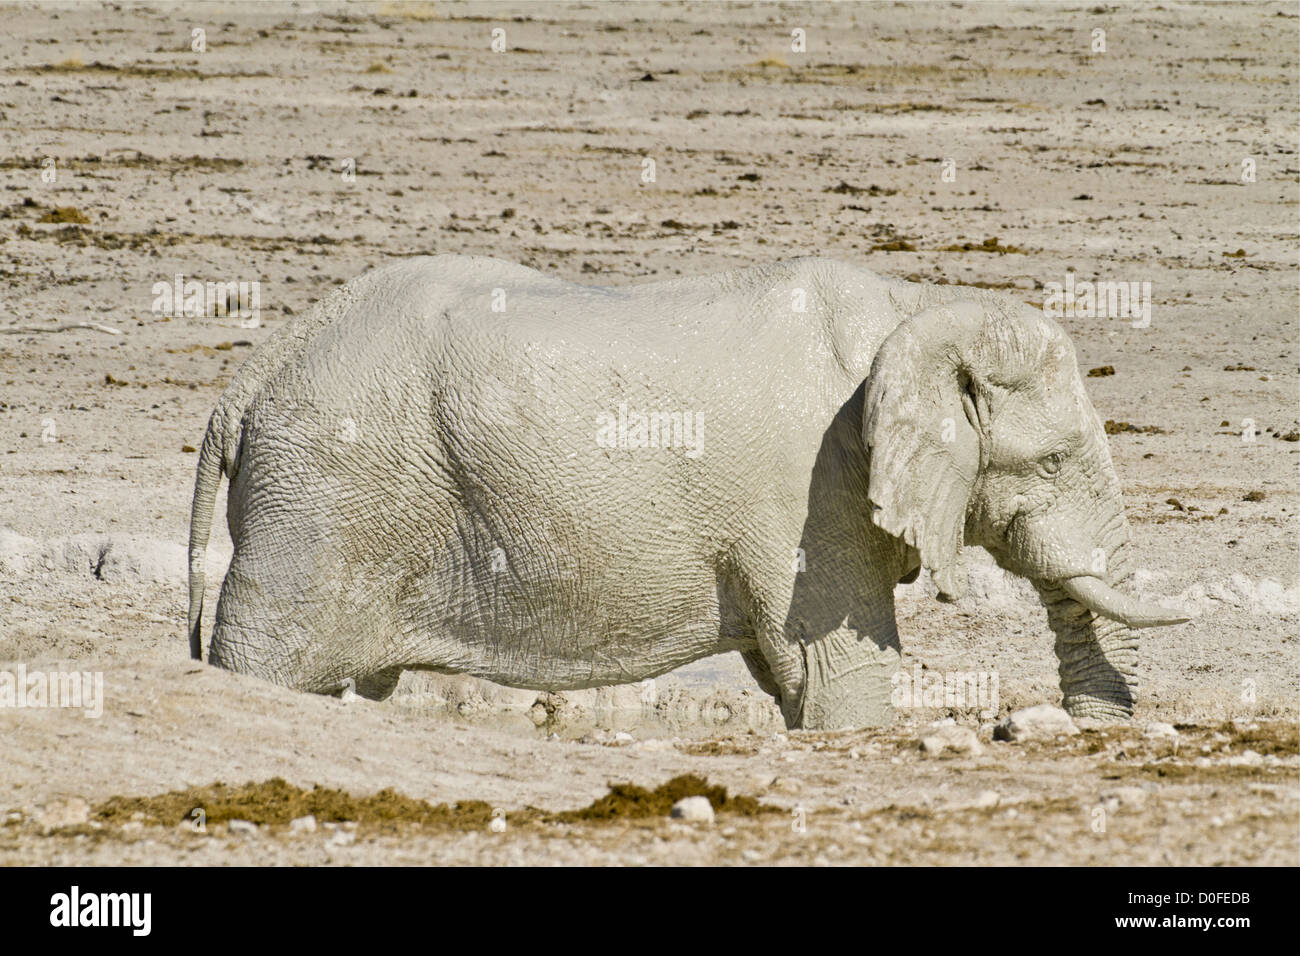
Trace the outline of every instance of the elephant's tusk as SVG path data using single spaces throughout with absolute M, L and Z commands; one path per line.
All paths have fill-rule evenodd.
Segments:
M 1140 628 L 1175 625 L 1187 622 L 1191 618 L 1187 614 L 1128 596 L 1111 587 L 1098 578 L 1084 575 L 1062 580 L 1057 585 L 1071 598 L 1098 614 L 1120 621 L 1132 628 Z

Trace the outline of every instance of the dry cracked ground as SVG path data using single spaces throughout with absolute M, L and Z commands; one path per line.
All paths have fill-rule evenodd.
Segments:
M 1297 41 L 1297 4 L 216 4 L 4 4 L 0 17 L 0 670 L 102 672 L 103 713 L 0 706 L 0 863 L 1133 863 L 1162 865 L 1296 863 L 1300 808 L 1297 496 Z M 707 660 L 647 687 L 542 697 L 462 679 L 410 679 L 384 704 L 305 696 L 189 662 L 184 634 L 184 547 L 195 454 L 210 407 L 248 350 L 339 283 L 394 257 L 446 252 L 492 254 L 580 282 L 620 284 L 817 253 L 892 274 L 1006 289 L 1034 303 L 1065 277 L 1151 283 L 1152 319 L 1066 317 L 1125 489 L 1147 594 L 1197 609 L 1192 624 L 1144 633 L 1141 700 L 1133 724 L 1015 743 L 991 740 L 992 724 L 1012 709 L 1059 700 L 1050 635 L 1033 595 L 971 553 L 969 597 L 941 606 L 925 578 L 899 591 L 906 668 L 998 673 L 998 709 L 910 709 L 888 730 L 786 734 L 736 659 Z M 216 315 L 161 314 L 153 287 L 185 278 L 259 283 L 260 325 Z M 933 756 L 918 748 L 919 727 L 947 715 L 977 731 L 979 747 Z M 713 825 L 668 820 L 665 796 L 708 789 L 719 809 Z M 225 540 L 209 556 L 213 592 L 231 548 Z

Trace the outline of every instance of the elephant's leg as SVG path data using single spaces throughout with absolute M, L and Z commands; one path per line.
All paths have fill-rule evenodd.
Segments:
M 886 725 L 893 721 L 894 712 L 891 702 L 892 679 L 900 667 L 900 649 L 890 601 L 888 622 L 880 621 L 873 626 L 862 621 L 856 626 L 848 620 L 840 627 L 813 640 L 801 642 L 805 673 L 804 694 L 799 726 L 805 729 L 836 729 Z
M 868 524 L 860 497 L 832 487 L 824 492 L 814 481 L 815 493 L 808 498 L 816 504 L 804 524 L 795 562 L 784 567 L 772 560 L 756 574 L 751 586 L 759 611 L 755 620 L 759 648 L 773 680 L 777 684 L 783 717 L 790 728 L 827 729 L 883 725 L 892 721 L 891 691 L 901 658 L 892 591 L 903 571 L 897 547 L 884 533 Z
M 781 690 L 763 653 L 759 650 L 741 652 L 742 657 L 749 671 L 761 690 L 775 698 L 779 707 L 781 700 Z
M 901 656 L 891 599 L 882 607 L 847 616 L 841 625 L 817 634 L 792 635 L 786 628 L 772 627 L 761 641 L 762 673 L 772 683 L 786 723 L 790 729 L 837 729 L 888 725 L 894 716 L 891 700 L 892 680 L 900 667 Z M 759 679 L 755 666 L 750 664 L 751 672 Z M 760 679 L 760 687 L 772 692 Z
M 393 626 L 383 576 L 361 564 L 342 560 L 329 533 L 315 531 L 305 522 L 289 522 L 261 528 L 243 528 L 223 586 L 208 654 L 208 663 L 300 690 L 318 693 L 336 693 L 354 682 L 360 695 L 380 699 L 390 694 L 400 675 L 400 662 L 391 657 L 393 641 L 384 639 Z
M 253 559 L 248 552 L 237 552 L 223 583 L 207 653 L 209 665 L 238 673 L 247 674 L 285 686 L 301 689 L 301 663 L 311 639 L 300 622 L 273 611 L 278 598 L 275 588 L 265 578 L 274 571 L 265 562 Z
M 798 490 L 796 501 L 807 502 L 788 574 L 771 559 L 765 566 L 765 606 L 770 616 L 758 640 L 782 692 L 782 713 L 791 728 L 826 729 L 880 725 L 892 721 L 891 689 L 901 659 L 893 603 L 893 586 L 907 570 L 907 555 L 890 536 L 872 524 L 866 485 L 869 464 L 862 441 L 862 390 L 842 407 L 824 434 L 808 488 Z

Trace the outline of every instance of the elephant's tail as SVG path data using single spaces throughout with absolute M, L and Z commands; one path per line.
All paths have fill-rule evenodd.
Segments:
M 189 602 L 188 611 L 188 626 L 191 658 L 202 660 L 201 626 L 204 599 L 206 553 L 217 494 L 223 472 L 223 444 L 218 412 L 214 412 L 209 422 L 200 451 L 192 506 L 188 553 Z

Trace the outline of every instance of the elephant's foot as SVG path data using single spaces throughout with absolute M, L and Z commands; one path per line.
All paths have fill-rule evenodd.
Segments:
M 811 730 L 836 730 L 890 725 L 895 715 L 891 699 L 891 678 L 899 670 L 900 654 L 895 646 L 880 647 L 869 638 L 855 631 L 845 629 L 833 632 L 803 645 L 805 673 L 801 708 L 793 727 Z
M 1126 723 L 1132 719 L 1132 705 L 1111 699 L 1085 694 L 1066 695 L 1061 706 L 1074 719 L 1088 719 L 1108 723 Z
M 276 636 L 265 630 L 218 618 L 214 627 L 208 650 L 207 660 L 209 665 L 229 671 L 259 678 L 279 685 L 296 689 L 309 689 L 301 687 L 296 675 L 296 658 L 290 646 Z

